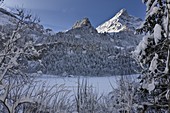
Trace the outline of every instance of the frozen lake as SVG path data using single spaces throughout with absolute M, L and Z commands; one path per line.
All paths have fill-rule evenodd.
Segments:
M 56 76 L 52 75 L 42 75 L 44 76 L 37 77 L 36 80 L 47 83 L 47 84 L 51 86 L 57 84 L 59 85 L 64 84 L 67 88 L 67 89 L 71 90 L 75 92 L 78 89 L 76 89 L 78 85 L 78 79 L 80 78 L 80 84 L 82 80 L 87 80 L 88 85 L 91 86 L 91 84 L 93 88 L 96 93 L 105 94 L 107 94 L 112 91 L 112 89 L 117 87 L 117 83 L 121 76 L 102 77 L 61 77 Z M 126 75 L 126 77 L 130 79 L 135 78 L 136 78 L 137 75 Z

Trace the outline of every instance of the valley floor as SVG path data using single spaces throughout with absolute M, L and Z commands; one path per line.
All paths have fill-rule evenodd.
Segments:
M 84 80 L 84 82 L 87 81 L 87 85 L 91 87 L 93 87 L 93 91 L 94 91 L 99 94 L 107 94 L 113 91 L 113 87 L 115 89 L 118 87 L 119 81 L 120 80 L 122 76 L 111 76 L 99 77 L 82 77 L 84 76 L 78 77 L 61 77 L 53 75 L 41 75 L 43 76 L 38 76 L 34 79 L 37 81 L 41 81 L 38 83 L 43 83 L 44 81 L 47 85 L 52 86 L 56 84 L 61 85 L 65 85 L 67 89 L 71 90 L 71 92 L 75 93 L 77 90 L 78 85 L 78 81 L 80 81 L 80 85 Z M 134 80 L 139 75 L 125 75 L 127 76 L 123 76 L 124 77 L 128 78 L 130 82 L 131 81 Z

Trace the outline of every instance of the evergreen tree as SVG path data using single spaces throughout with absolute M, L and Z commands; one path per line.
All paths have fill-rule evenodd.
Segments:
M 145 20 L 143 24 L 137 31 L 140 33 L 146 33 L 146 34 L 143 38 L 143 39 L 139 44 L 134 52 L 134 56 L 135 58 L 140 64 L 143 70 L 142 72 L 142 76 L 140 77 L 141 81 L 140 80 L 141 85 L 140 90 L 142 93 L 141 103 L 143 107 L 143 111 L 149 112 L 162 112 L 169 111 L 170 113 L 170 100 L 169 96 L 170 82 L 170 42 L 169 29 L 170 25 L 169 21 L 170 7 L 170 0 L 143 0 L 143 3 L 145 3 L 147 8 Z

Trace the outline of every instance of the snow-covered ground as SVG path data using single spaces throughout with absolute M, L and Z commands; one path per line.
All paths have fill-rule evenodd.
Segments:
M 44 75 L 36 77 L 37 82 L 38 81 L 45 82 L 49 85 L 51 86 L 57 84 L 59 85 L 64 84 L 67 88 L 68 89 L 72 91 L 74 92 L 72 93 L 76 92 L 78 84 L 78 79 L 80 78 L 80 84 L 83 80 L 87 80 L 89 86 L 92 86 L 96 92 L 96 93 L 103 94 L 107 94 L 112 91 L 112 89 L 117 87 L 117 83 L 121 76 L 116 76 L 104 77 L 60 77 L 52 75 Z M 129 79 L 133 78 L 131 77 L 136 78 L 137 75 L 127 75 Z

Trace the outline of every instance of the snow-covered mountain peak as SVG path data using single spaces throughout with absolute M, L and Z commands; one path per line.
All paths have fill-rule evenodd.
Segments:
M 73 25 L 72 29 L 74 29 L 84 27 L 86 26 L 91 27 L 92 26 L 91 23 L 88 18 L 83 18 L 83 19 L 78 21 Z
M 123 31 L 133 31 L 142 23 L 142 19 L 138 18 L 128 14 L 127 10 L 125 9 L 121 9 L 114 17 L 107 21 L 103 24 L 99 26 L 96 28 L 99 33 L 105 33 L 103 32 L 112 33 Z
M 81 34 L 86 34 L 91 33 L 89 34 L 97 33 L 97 31 L 91 24 L 90 20 L 87 18 L 83 18 L 83 19 L 78 21 L 73 25 L 72 29 L 68 30 L 67 32 L 74 34 L 78 34 L 76 33 Z
M 119 18 L 121 16 L 129 16 L 129 15 L 126 9 L 122 9 L 113 17 L 115 18 Z

